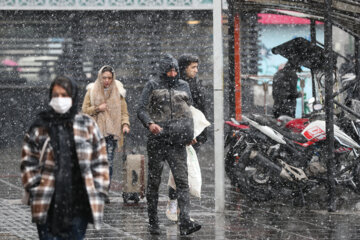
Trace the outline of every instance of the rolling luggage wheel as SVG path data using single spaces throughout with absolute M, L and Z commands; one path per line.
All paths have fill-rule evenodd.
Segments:
M 139 203 L 140 199 L 140 197 L 138 193 L 124 193 L 122 194 L 124 203 L 128 203 L 129 200 L 133 200 L 135 204 L 136 203 Z
M 127 193 L 123 193 L 122 195 L 124 203 L 127 203 L 128 201 L 128 194 Z
M 140 199 L 139 195 L 137 192 L 134 197 L 134 203 L 139 203 Z

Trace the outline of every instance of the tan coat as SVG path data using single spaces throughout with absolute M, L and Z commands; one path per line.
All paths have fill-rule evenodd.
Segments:
M 115 136 L 115 138 L 120 139 L 120 146 L 122 146 L 123 139 L 122 126 L 124 126 L 124 124 L 126 124 L 130 126 L 129 115 L 127 108 L 127 104 L 125 100 L 125 97 L 121 96 L 120 95 L 121 111 L 121 120 L 119 136 Z M 82 112 L 88 114 L 96 120 L 96 116 L 100 113 L 96 111 L 96 106 L 92 105 L 90 99 L 90 91 L 92 90 L 87 88 L 88 90 L 86 93 L 82 107 Z M 96 123 L 98 124 L 100 129 L 104 129 L 104 126 L 100 126 L 100 125 L 104 125 L 98 122 Z M 103 136 L 107 136 L 110 134 L 107 134 L 102 131 Z
M 87 90 L 82 107 L 82 112 L 87 114 L 94 118 L 98 125 L 103 136 L 105 137 L 110 135 L 114 135 L 114 138 L 120 140 L 119 145 L 121 148 L 123 141 L 123 136 L 122 129 L 125 123 L 130 126 L 128 110 L 127 109 L 127 104 L 125 98 L 126 91 L 123 87 L 122 83 L 118 80 L 114 80 L 111 87 L 111 91 L 110 96 L 106 97 L 104 95 L 102 84 L 98 78 L 95 83 L 92 83 L 87 86 Z M 108 110 L 101 112 L 97 111 L 97 106 L 105 102 L 108 106 Z

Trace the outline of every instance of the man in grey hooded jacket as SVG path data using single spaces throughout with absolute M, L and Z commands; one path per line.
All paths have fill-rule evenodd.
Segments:
M 177 187 L 178 203 L 180 210 L 180 235 L 187 235 L 199 230 L 201 225 L 191 220 L 189 215 L 190 209 L 188 178 L 186 155 L 186 145 L 191 144 L 193 140 L 194 133 L 192 115 L 190 109 L 192 101 L 189 85 L 185 81 L 178 79 L 178 65 L 177 60 L 168 54 L 161 56 L 159 63 L 159 73 L 157 79 L 152 79 L 147 82 L 143 90 L 141 95 L 137 113 L 138 117 L 146 128 L 150 131 L 148 138 L 147 148 L 149 161 L 148 162 L 148 181 L 147 194 L 149 225 L 149 232 L 156 235 L 160 234 L 160 229 L 157 211 L 158 199 L 158 194 L 164 162 L 167 161 L 174 176 L 175 183 Z

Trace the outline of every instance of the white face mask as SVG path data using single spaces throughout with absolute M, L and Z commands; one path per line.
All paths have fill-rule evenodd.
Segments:
M 65 113 L 71 108 L 72 104 L 72 99 L 69 97 L 53 97 L 50 102 L 49 105 L 58 113 L 63 114 Z

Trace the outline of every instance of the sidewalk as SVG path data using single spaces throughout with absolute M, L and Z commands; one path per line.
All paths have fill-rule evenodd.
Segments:
M 87 232 L 86 239 L 202 239 L 206 240 L 215 239 L 360 239 L 360 226 L 359 196 L 349 193 L 341 194 L 343 202 L 336 213 L 327 213 L 326 208 L 326 203 L 323 192 L 319 191 L 307 197 L 308 203 L 306 207 L 293 207 L 290 202 L 284 202 L 277 200 L 262 203 L 252 202 L 240 194 L 226 182 L 226 206 L 224 214 L 215 214 L 214 209 L 214 168 L 213 159 L 204 153 L 200 160 L 203 176 L 202 199 L 191 198 L 192 207 L 191 216 L 202 224 L 202 229 L 194 234 L 184 237 L 180 236 L 177 224 L 170 222 L 165 215 L 165 209 L 167 201 L 167 189 L 166 185 L 168 173 L 168 168 L 164 169 L 159 202 L 159 217 L 163 233 L 159 237 L 148 234 L 147 229 L 146 199 L 142 199 L 139 204 L 124 204 L 121 195 L 121 165 L 115 162 L 115 172 L 110 197 L 111 203 L 105 206 L 104 225 L 100 231 L 96 231 L 90 226 Z M 30 209 L 20 203 L 22 191 L 19 170 L 19 161 L 20 152 L 9 149 L 1 149 L 0 154 L 0 162 L 1 166 L 0 175 L 0 240 L 27 239 L 37 239 L 36 226 L 30 222 Z M 211 151 L 206 152 L 211 155 Z

